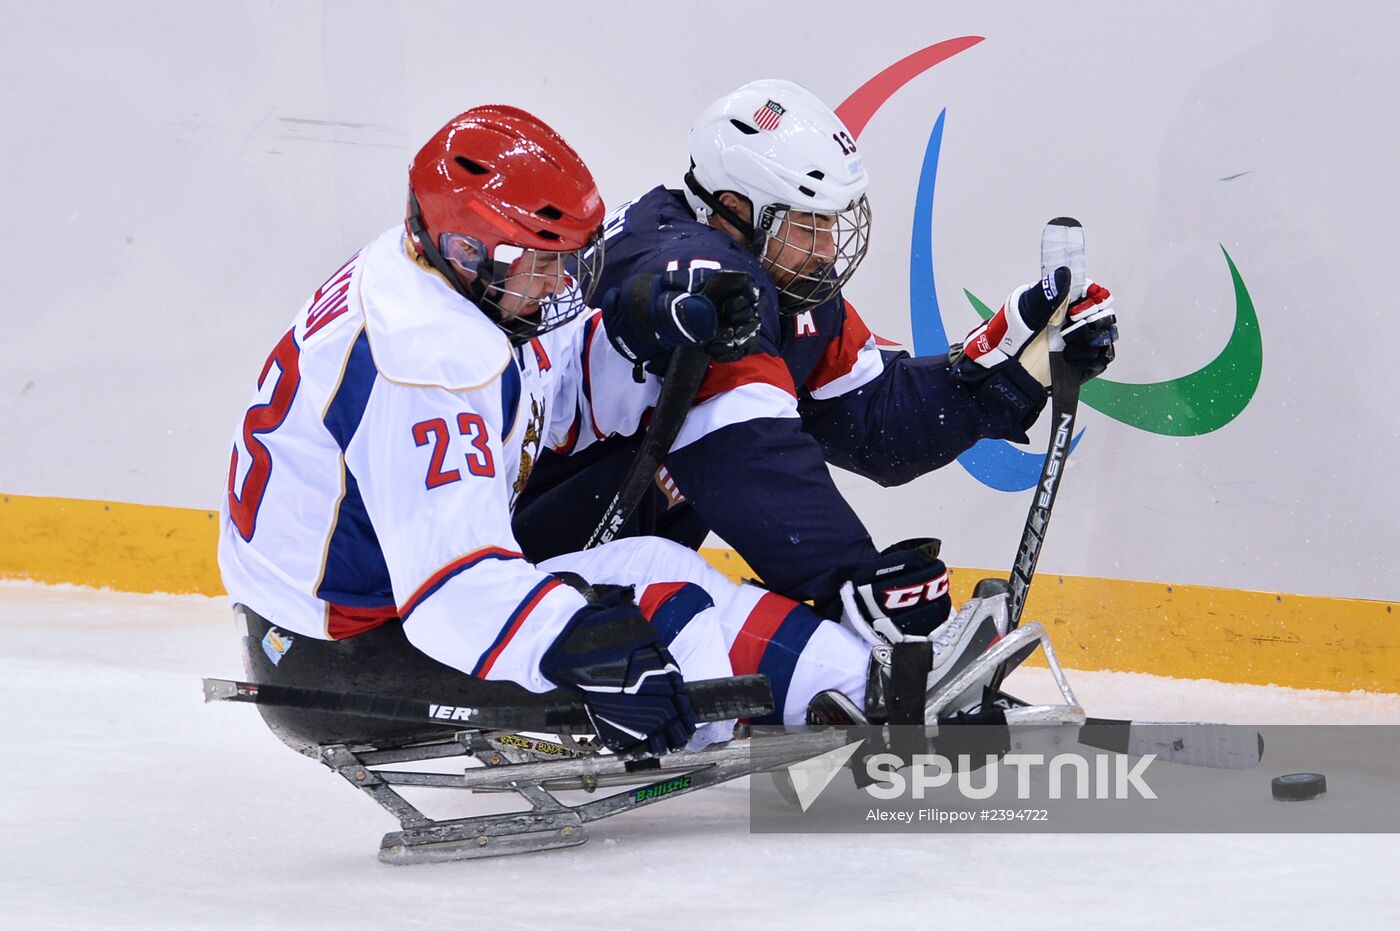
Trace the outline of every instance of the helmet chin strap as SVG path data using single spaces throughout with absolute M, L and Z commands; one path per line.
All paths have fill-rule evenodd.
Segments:
M 718 216 L 730 224 L 746 238 L 753 254 L 761 258 L 764 252 L 769 234 L 767 230 L 760 230 L 751 222 L 744 219 L 724 203 L 713 193 L 705 189 L 697 180 L 694 173 L 694 162 L 683 178 L 688 189 Z
M 406 222 L 409 231 L 415 239 L 419 250 L 432 268 L 437 271 L 462 295 L 475 303 L 480 303 L 485 290 L 479 280 L 470 285 L 462 281 L 450 264 L 445 258 L 427 230 L 422 220 L 421 209 L 414 192 L 410 187 Z

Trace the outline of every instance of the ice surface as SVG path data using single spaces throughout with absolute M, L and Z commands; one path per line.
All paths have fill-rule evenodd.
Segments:
M 200 676 L 241 677 L 234 624 L 222 601 L 197 597 L 149 596 L 0 582 L 0 729 L 10 754 L 0 808 L 0 926 L 4 928 L 490 928 L 597 927 L 745 928 L 964 927 L 969 920 L 1004 927 L 1292 927 L 1364 921 L 1390 927 L 1400 921 L 1400 889 L 1394 881 L 1400 838 L 1387 835 L 756 836 L 748 834 L 746 786 L 738 782 L 600 823 L 584 847 L 506 859 L 404 867 L 383 866 L 375 858 L 381 834 L 397 827 L 391 818 L 324 768 L 283 748 L 247 706 L 202 704 Z M 1252 722 L 1400 723 L 1400 696 L 1311 692 L 1079 672 L 1071 680 L 1091 714 Z M 430 813 L 453 817 L 484 809 L 480 799 L 462 793 Z M 1025 698 L 1049 688 L 1048 676 L 1022 669 L 1011 682 Z

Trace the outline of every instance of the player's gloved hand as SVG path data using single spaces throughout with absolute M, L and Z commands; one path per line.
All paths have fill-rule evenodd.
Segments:
M 620 287 L 609 291 L 602 299 L 603 318 L 610 341 L 621 354 L 639 366 L 653 362 L 681 344 L 701 345 L 709 356 L 721 362 L 732 362 L 754 350 L 760 324 L 758 305 L 761 292 L 746 272 L 698 268 L 655 275 L 635 274 Z
M 939 557 L 940 541 L 930 538 L 915 538 L 897 543 L 883 550 L 878 558 L 856 570 L 841 587 L 842 623 L 874 647 L 927 637 L 948 619 L 951 609 L 948 569 Z
M 1018 288 L 1012 292 L 997 313 L 969 332 L 961 347 L 955 347 L 951 354 L 954 364 L 954 376 L 964 381 L 979 381 L 992 372 L 1005 367 L 1008 362 L 1020 359 L 1053 317 L 1069 301 L 1071 273 L 1068 267 L 1061 266 L 1040 281 Z M 1036 348 L 1044 351 L 1045 341 L 1041 341 Z
M 577 612 L 539 661 L 542 674 L 562 688 L 579 693 L 603 743 L 614 752 L 661 754 L 684 747 L 698 724 L 677 664 L 633 601 L 632 589 L 610 587 L 598 590 L 599 597 Z
M 699 297 L 710 301 L 716 308 L 718 323 L 714 334 L 704 345 L 708 356 L 720 362 L 734 362 L 756 350 L 761 321 L 759 306 L 761 292 L 748 273 L 735 270 L 694 269 L 689 272 L 691 291 L 699 286 Z
M 1098 284 L 1089 280 L 1084 298 L 1071 305 L 1061 335 L 1065 345 L 1064 357 L 1088 379 L 1100 375 L 1115 358 L 1114 344 L 1118 336 L 1111 292 Z

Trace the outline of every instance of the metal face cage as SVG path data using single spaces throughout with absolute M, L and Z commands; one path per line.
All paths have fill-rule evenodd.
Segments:
M 588 245 L 577 250 L 558 252 L 525 249 L 511 244 L 498 245 L 488 261 L 486 248 L 479 240 L 462 234 L 448 233 L 441 236 L 440 249 L 466 286 L 479 295 L 478 301 L 518 343 L 568 323 L 588 308 L 602 267 L 603 249 L 601 240 L 596 238 Z
M 762 261 L 772 274 L 779 293 L 781 310 L 786 314 L 797 314 L 825 302 L 843 287 L 863 260 L 868 250 L 871 214 L 868 198 L 863 196 L 848 208 L 833 214 L 797 211 L 788 206 L 770 205 L 761 212 L 757 232 L 767 234 Z

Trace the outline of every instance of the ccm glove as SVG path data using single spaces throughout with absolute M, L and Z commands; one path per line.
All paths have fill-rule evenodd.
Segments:
M 611 290 L 602 299 L 603 319 L 612 345 L 634 364 L 660 369 L 659 361 L 672 349 L 685 344 L 701 345 L 710 357 L 721 362 L 733 362 L 754 350 L 760 325 L 758 305 L 761 293 L 747 272 L 699 268 L 656 275 L 633 275 L 619 288 Z
M 996 314 L 969 332 L 962 345 L 954 348 L 956 372 L 964 381 L 976 381 L 1012 360 L 1019 360 L 1035 339 L 1070 299 L 1070 269 L 1061 265 L 1039 282 L 1016 288 Z
M 1039 282 L 1015 289 L 994 316 L 973 329 L 962 344 L 954 345 L 950 351 L 951 373 L 955 381 L 968 385 L 980 402 L 1008 410 L 1024 432 L 1034 421 L 1045 404 L 1048 381 L 1048 341 L 1043 335 L 1050 320 L 1070 301 L 1070 268 L 1062 266 Z M 1026 442 L 1024 435 L 1010 438 L 1017 442 Z
M 1100 375 L 1115 358 L 1114 344 L 1118 336 L 1111 292 L 1090 280 L 1084 298 L 1070 306 L 1067 319 L 1060 333 L 1065 345 L 1064 358 L 1073 365 L 1088 379 Z
M 661 754 L 684 747 L 699 723 L 692 707 L 677 664 L 633 601 L 631 589 L 610 587 L 601 591 L 601 597 L 578 611 L 540 660 L 541 673 L 561 687 L 580 695 L 601 741 L 614 752 Z
M 887 548 L 874 560 L 858 569 L 841 587 L 842 623 L 874 647 L 916 639 L 926 639 L 948 619 L 951 609 L 948 568 L 939 557 L 940 541 L 930 538 L 917 538 L 897 543 Z

